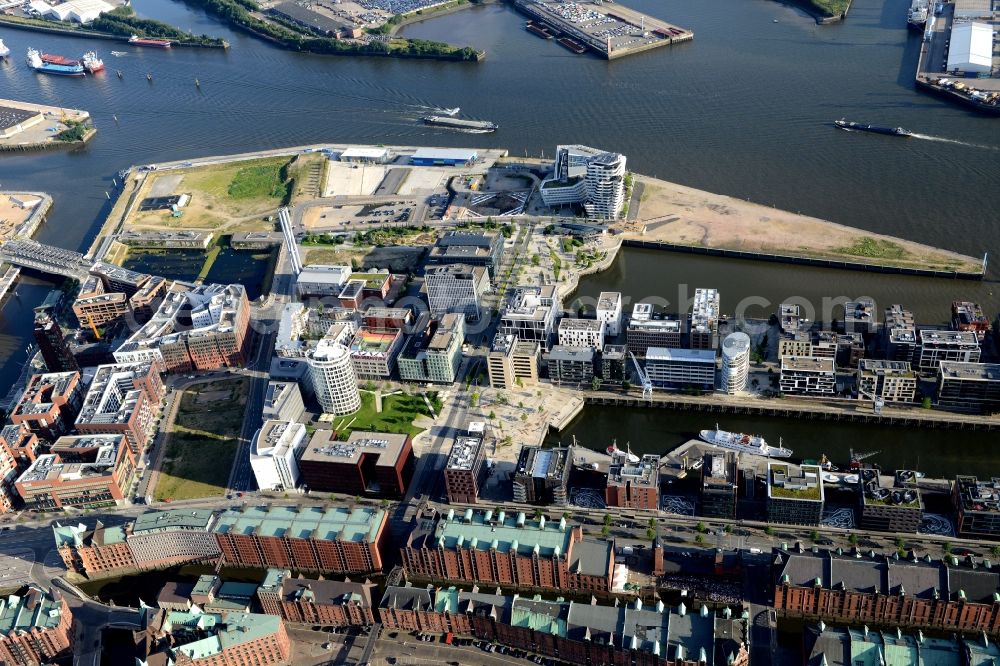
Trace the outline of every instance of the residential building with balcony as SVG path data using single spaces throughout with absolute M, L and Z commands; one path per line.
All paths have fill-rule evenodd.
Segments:
M 919 347 L 916 357 L 916 365 L 921 372 L 938 372 L 940 361 L 967 363 L 979 363 L 981 351 L 979 338 L 974 331 L 949 331 L 922 329 L 919 333 Z
M 450 384 L 454 382 L 462 361 L 462 349 L 465 339 L 465 320 L 463 314 L 451 313 L 428 321 L 426 328 L 413 334 L 409 337 L 396 360 L 401 380 Z
M 857 378 L 858 396 L 860 400 L 874 401 L 881 399 L 886 402 L 901 403 L 911 403 L 915 400 L 917 388 L 917 378 L 910 361 L 902 361 L 867 359 L 862 359 L 858 365 Z
M 487 357 L 487 369 L 490 386 L 499 389 L 511 389 L 518 385 L 518 380 L 523 384 L 537 384 L 539 376 L 539 369 L 542 345 L 536 341 L 523 341 L 512 335 L 499 335 L 495 337 Z
M 70 431 L 81 406 L 82 396 L 81 374 L 76 371 L 57 373 L 48 373 L 32 375 L 21 397 L 9 415 L 10 422 L 25 429 L 40 438 L 51 442 Z
M 569 317 L 563 317 L 560 321 L 558 328 L 558 344 L 565 347 L 588 348 L 599 351 L 604 347 L 605 322 L 601 320 L 584 319 Z
M 514 501 L 523 503 L 564 506 L 568 506 L 568 484 L 573 462 L 573 446 L 545 448 L 539 446 L 525 445 L 521 449 L 512 478 Z
M 680 389 L 692 387 L 699 390 L 710 391 L 714 390 L 716 379 L 716 358 L 715 351 L 711 349 L 670 349 L 651 347 L 646 352 L 645 372 L 654 387 L 663 388 Z
M 557 386 L 572 386 L 577 387 L 589 385 L 594 378 L 595 374 L 594 362 L 595 358 L 595 353 L 593 348 L 576 347 L 557 345 L 547 354 L 549 377 L 552 383 Z
M 435 245 L 428 254 L 427 261 L 428 265 L 456 264 L 470 266 L 482 266 L 487 268 L 492 276 L 500 265 L 504 249 L 504 238 L 502 234 L 493 232 L 480 233 L 464 231 L 449 231 L 439 238 Z
M 835 362 L 834 358 L 813 356 L 807 357 L 786 356 L 781 359 L 781 367 L 779 385 L 782 393 L 810 396 L 832 396 L 836 390 L 836 381 Z
M 689 342 L 689 349 L 714 350 L 718 348 L 718 325 L 720 313 L 720 296 L 718 290 L 707 288 L 696 288 L 688 322 Z
M 124 435 L 133 459 L 138 460 L 150 437 L 155 417 L 159 410 L 163 390 L 159 364 L 156 360 L 126 364 L 104 365 L 98 367 L 83 401 L 76 423 L 76 430 L 82 434 L 119 434 Z
M 507 299 L 501 312 L 498 335 L 502 337 L 513 336 L 521 341 L 538 342 L 545 351 L 549 349 L 555 328 L 555 323 L 559 313 L 559 305 L 555 285 L 542 285 L 538 286 L 518 286 Z
M 449 453 L 444 472 L 446 495 L 449 503 L 477 504 L 479 492 L 488 471 L 485 462 L 485 444 L 482 437 L 469 434 L 456 437 Z
M 937 404 L 939 408 L 948 410 L 984 414 L 993 414 L 1000 411 L 1000 364 L 972 363 L 941 361 L 939 365 L 938 376 Z
M 622 296 L 620 292 L 605 291 L 599 293 L 596 311 L 596 317 L 598 321 L 604 322 L 606 335 L 613 338 L 617 337 L 622 331 Z

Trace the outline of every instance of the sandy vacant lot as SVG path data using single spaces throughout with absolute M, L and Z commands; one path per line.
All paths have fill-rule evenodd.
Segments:
M 978 270 L 981 264 L 978 259 L 893 237 L 878 234 L 733 198 L 637 175 L 644 188 L 637 222 L 626 225 L 626 237 L 686 245 L 854 261 L 939 270 Z
M 22 208 L 14 204 L 11 200 L 11 196 L 15 196 L 27 201 L 33 201 L 41 203 L 41 199 L 33 195 L 13 193 L 0 194 L 0 240 L 8 240 L 12 238 L 17 230 L 30 216 L 34 210 L 34 207 Z
M 347 196 L 373 195 L 384 177 L 388 168 L 381 165 L 365 165 L 328 161 L 326 180 L 323 193 L 324 197 L 349 195 Z

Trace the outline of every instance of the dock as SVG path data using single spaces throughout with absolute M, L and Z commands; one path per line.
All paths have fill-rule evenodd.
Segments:
M 610 5 L 585 2 L 570 4 L 548 0 L 515 0 L 515 7 L 530 18 L 525 28 L 537 36 L 547 39 L 554 39 L 560 45 L 574 53 L 581 54 L 590 51 L 609 60 L 693 39 L 693 32 L 617 4 Z
M 0 243 L 17 238 L 31 238 L 45 218 L 52 205 L 52 196 L 41 192 L 9 192 L 0 192 Z M 21 268 L 14 266 L 7 266 L 0 278 L 0 301 L 4 298 L 13 286 L 20 274 Z
M 86 111 L 0 98 L 0 152 L 13 151 L 25 151 L 64 146 L 76 146 L 89 140 L 97 130 L 89 126 L 90 114 Z M 59 134 L 75 125 L 81 124 L 89 127 L 80 140 L 65 141 L 57 138 Z

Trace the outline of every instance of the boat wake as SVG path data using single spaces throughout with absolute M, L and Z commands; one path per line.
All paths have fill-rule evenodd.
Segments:
M 972 143 L 948 138 L 922 134 L 918 133 L 911 133 L 911 138 L 944 143 L 988 150 L 992 150 L 996 151 L 1000 150 L 1000 146 L 993 146 L 989 145 Z

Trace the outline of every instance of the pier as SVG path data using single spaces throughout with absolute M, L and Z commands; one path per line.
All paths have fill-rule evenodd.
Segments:
M 567 4 L 548 0 L 516 0 L 514 4 L 519 11 L 533 19 L 525 28 L 537 36 L 547 39 L 555 38 L 557 43 L 575 53 L 582 53 L 589 50 L 609 60 L 693 39 L 693 32 L 646 15 L 618 4 L 610 5 L 581 2 L 571 7 Z
M 0 98 L 0 152 L 13 151 L 27 151 L 62 146 L 76 146 L 89 140 L 97 130 L 89 126 L 90 114 L 86 111 Z M 81 125 L 87 129 L 78 140 L 65 140 L 59 136 L 65 131 Z M 50 131 L 54 128 L 59 131 Z

